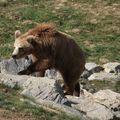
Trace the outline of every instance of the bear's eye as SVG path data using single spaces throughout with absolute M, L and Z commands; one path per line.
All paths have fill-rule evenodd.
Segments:
M 21 51 L 25 48 L 20 47 L 22 48 L 19 48 L 19 51 Z

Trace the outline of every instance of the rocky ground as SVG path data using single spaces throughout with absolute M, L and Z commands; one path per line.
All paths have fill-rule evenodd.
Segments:
M 34 103 L 38 105 L 56 112 L 61 113 L 59 112 L 64 112 L 71 116 L 75 116 L 79 117 L 83 120 L 95 119 L 102 120 L 120 120 L 120 94 L 109 89 L 99 90 L 97 91 L 92 88 L 92 92 L 89 92 L 90 88 L 88 88 L 88 90 L 83 89 L 85 85 L 83 84 L 88 83 L 84 81 L 91 81 L 95 80 L 100 81 L 109 81 L 107 82 L 114 81 L 115 83 L 119 83 L 120 77 L 119 75 L 120 71 L 120 63 L 108 63 L 101 66 L 94 63 L 86 63 L 85 67 L 86 69 L 82 75 L 83 76 L 79 79 L 82 79 L 81 89 L 81 93 L 80 97 L 68 96 L 64 97 L 63 92 L 61 85 L 61 82 L 62 78 L 59 73 L 52 69 L 53 70 L 47 70 L 45 75 L 46 77 L 41 78 L 30 76 L 22 76 L 16 75 L 17 73 L 18 72 L 25 68 L 31 63 L 30 59 L 28 60 L 23 59 L 15 61 L 16 60 L 11 59 L 7 60 L 4 60 L 0 62 L 0 83 L 9 86 L 13 88 L 16 86 L 20 87 L 22 89 L 21 94 L 30 98 L 34 98 Z M 119 91 L 120 87 L 118 84 L 117 90 Z
M 119 55 L 120 51 L 120 11 L 120 0 L 48 0 L 0 0 L 0 59 L 9 58 L 13 50 L 14 36 L 14 31 L 18 29 L 22 30 L 23 32 L 33 27 L 36 23 L 47 22 L 51 22 L 55 23 L 60 30 L 69 34 L 73 36 L 80 47 L 85 51 L 88 61 L 94 61 L 97 63 L 86 63 L 86 69 L 80 78 L 81 88 L 81 95 L 79 98 L 67 95 L 65 99 L 63 95 L 63 91 L 61 88 L 62 78 L 59 73 L 52 69 L 46 71 L 46 78 L 37 78 L 29 76 L 15 76 L 18 72 L 26 68 L 31 62 L 30 60 L 21 59 L 16 61 L 12 59 L 0 61 L 0 80 L 1 84 L 4 84 L 13 88 L 16 86 L 20 87 L 22 89 L 21 94 L 33 98 L 36 105 L 41 106 L 50 110 L 58 113 L 62 111 L 72 116 L 76 116 L 80 117 L 84 120 L 85 119 L 93 118 L 103 120 L 120 120 L 120 68 L 120 59 Z M 7 120 L 8 111 L 14 119 L 20 119 L 24 120 L 32 119 L 30 115 L 22 117 L 22 115 L 17 113 L 4 110 L 0 108 L 0 120 Z M 119 62 L 110 63 L 110 61 L 117 61 Z M 37 120 L 42 120 L 42 117 Z M 95 64 L 99 63 L 103 65 Z M 1 103 L 1 97 L 0 99 L 0 105 Z M 4 112 L 6 114 L 1 114 Z M 43 119 L 46 120 L 46 118 Z

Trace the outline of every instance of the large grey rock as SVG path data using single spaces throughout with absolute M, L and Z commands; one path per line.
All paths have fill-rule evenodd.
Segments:
M 92 94 L 83 89 L 81 92 L 81 93 L 80 97 L 68 96 L 64 97 L 62 88 L 61 87 L 58 82 L 53 79 L 50 79 L 46 77 L 41 78 L 41 77 L 22 76 L 6 74 L 1 74 L 0 72 L 0 83 L 7 85 L 11 87 L 15 87 L 16 85 L 21 88 L 22 88 L 23 92 L 22 90 L 21 94 L 34 99 L 36 104 L 37 104 L 41 106 L 46 107 L 49 109 L 51 109 L 58 112 L 64 112 L 72 116 L 77 116 L 81 118 L 81 120 L 89 120 L 89 118 L 101 120 L 115 120 L 120 118 L 120 94 L 118 93 L 116 93 L 110 90 L 101 90 L 98 92 L 94 94 Z
M 6 60 L 2 60 L 0 63 L 0 73 L 7 74 L 11 74 L 16 75 L 18 72 L 23 70 L 27 68 L 32 62 L 31 57 L 30 59 L 30 55 L 27 59 L 24 58 L 16 60 L 11 58 L 11 59 Z M 51 79 L 62 80 L 63 79 L 60 73 L 54 69 L 48 69 L 47 71 L 46 69 L 45 76 L 46 77 L 47 77 Z M 32 74 L 32 76 L 35 76 L 35 74 Z
M 25 58 L 17 60 L 11 58 L 11 59 L 1 61 L 0 64 L 0 72 L 4 74 L 6 73 L 7 74 L 14 74 L 14 75 L 18 73 L 18 72 L 23 70 L 28 66 L 31 64 L 31 59 L 30 58 L 26 59 Z
M 26 95 L 26 96 L 35 98 L 36 99 L 44 99 L 56 102 L 56 103 L 67 104 L 66 102 L 67 102 L 65 98 L 64 97 L 63 91 L 60 85 L 53 79 L 49 79 L 46 77 L 40 77 L 42 78 L 38 77 L 26 76 L 27 75 L 22 76 L 6 74 L 1 74 L 0 72 L 0 83 L 1 83 L 13 88 L 14 87 L 17 85 L 17 86 L 22 88 L 23 89 L 22 94 Z
M 66 98 L 64 97 L 62 88 L 61 87 L 54 79 L 50 79 L 45 77 L 41 78 L 41 77 L 21 76 L 17 75 L 3 74 L 0 73 L 0 83 L 4 84 L 11 87 L 15 87 L 16 85 L 21 88 L 22 88 L 23 92 L 22 90 L 21 94 L 34 99 L 36 103 L 40 105 L 40 106 L 47 107 L 49 109 L 54 110 L 52 111 L 64 112 L 69 115 L 74 116 L 80 117 L 81 120 L 91 120 L 88 117 L 79 111 L 71 107 L 71 104 L 74 104 Z
M 113 115 L 113 120 L 119 120 L 120 118 L 120 94 L 118 93 L 116 93 L 110 90 L 100 90 L 100 91 L 94 94 L 94 97 L 96 101 L 100 103 L 100 104 L 105 106 L 107 108 L 112 112 L 114 116 Z
M 113 73 L 108 73 L 102 72 L 100 73 L 95 73 L 91 75 L 88 79 L 89 80 L 116 80 L 120 79 L 120 77 L 117 75 Z
M 81 99 L 81 103 L 77 105 L 74 105 L 75 108 L 81 111 L 85 111 L 83 112 L 88 116 L 93 119 L 104 120 L 108 120 L 114 117 L 113 116 L 113 115 L 111 111 L 108 110 L 110 109 L 108 109 L 104 106 L 98 103 L 91 101 L 93 100 L 87 100 L 87 99 L 83 101 Z
M 107 108 L 109 108 L 116 104 L 118 107 L 120 104 L 120 94 L 112 91 L 108 89 L 106 90 L 101 90 L 96 93 L 93 94 L 95 95 L 93 95 L 96 101 L 99 101 L 100 104 L 104 104 Z
M 52 109 L 55 111 L 57 111 L 57 114 L 59 111 L 59 113 L 63 112 L 72 117 L 77 117 L 81 119 L 79 120 L 92 120 L 90 118 L 85 115 L 81 112 L 75 109 L 74 108 L 59 104 L 56 104 L 52 101 L 44 100 L 38 99 L 40 100 L 35 100 L 35 102 L 43 106 L 44 107 L 45 105 L 45 108 Z
M 116 70 L 117 66 L 120 66 L 120 63 L 116 62 L 112 62 L 114 63 L 111 62 L 109 63 L 107 63 L 103 65 L 105 72 L 110 73 L 116 73 L 117 71 Z
M 25 81 L 31 76 L 21 76 L 8 74 L 4 74 L 0 73 L 0 84 L 3 84 L 12 88 L 14 88 L 17 84 L 17 86 L 22 88 L 24 83 L 25 83 Z
M 57 103 L 62 103 L 60 104 L 64 103 L 65 100 L 63 91 L 60 85 L 53 79 L 48 79 L 47 77 L 39 78 L 38 77 L 36 78 L 32 77 L 30 78 L 25 82 L 23 86 L 24 88 L 23 92 L 22 93 L 23 95 L 34 98 L 38 100 L 39 99 L 43 99 L 44 101 L 44 99 L 56 102 Z
M 81 111 L 89 117 L 93 119 L 102 120 L 118 120 L 120 119 L 119 114 L 120 116 L 120 94 L 118 93 L 116 93 L 110 90 L 101 90 L 94 94 L 92 94 L 88 92 L 85 90 L 84 89 L 80 97 L 81 98 L 76 97 L 68 96 L 67 97 L 70 102 L 70 100 L 75 103 L 77 104 L 73 104 L 72 107 L 80 111 Z

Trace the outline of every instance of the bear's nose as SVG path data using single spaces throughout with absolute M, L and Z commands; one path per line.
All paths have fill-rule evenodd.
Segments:
M 15 59 L 17 55 L 12 55 L 12 58 Z

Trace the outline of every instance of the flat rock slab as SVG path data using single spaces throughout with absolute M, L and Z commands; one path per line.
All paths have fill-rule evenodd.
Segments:
M 118 120 L 120 119 L 119 115 L 120 117 L 120 94 L 118 93 L 116 93 L 110 90 L 101 90 L 98 92 L 94 94 L 92 94 L 88 92 L 85 90 L 83 90 L 83 93 L 80 98 L 69 96 L 67 96 L 68 99 L 78 104 L 73 104 L 72 107 L 80 111 L 81 111 L 89 117 L 93 119 L 102 120 Z
M 41 78 L 42 77 L 23 76 L 6 74 L 1 74 L 0 72 L 0 83 L 3 84 L 7 85 L 13 88 L 14 87 L 17 85 L 18 87 L 22 88 L 22 90 L 21 94 L 34 99 L 35 103 L 41 106 L 55 110 L 59 112 L 64 112 L 68 114 L 68 115 L 80 117 L 81 119 L 82 120 L 98 119 L 99 120 L 115 120 L 116 118 L 119 119 L 120 113 L 120 94 L 118 93 L 116 93 L 110 90 L 101 90 L 98 92 L 94 94 L 92 94 L 83 89 L 80 96 L 81 97 L 69 96 L 64 97 L 63 92 L 63 91 L 60 85 L 56 80 L 45 77 Z
M 15 75 L 20 71 L 24 70 L 26 67 L 30 65 L 32 61 L 31 62 L 30 56 L 28 59 L 24 59 L 23 57 L 23 59 L 15 60 L 11 58 L 11 59 L 6 60 L 2 60 L 0 63 L 0 72 L 4 74 L 11 74 Z
M 48 79 L 47 77 L 39 78 L 38 77 L 36 78 L 32 77 L 30 78 L 24 83 L 23 87 L 24 89 L 21 94 L 22 94 L 29 97 L 35 98 L 36 100 L 40 99 L 54 101 L 56 103 L 64 104 L 64 101 L 66 101 L 64 97 L 64 94 L 62 89 L 60 85 L 61 84 L 59 84 L 53 79 Z
M 13 88 L 17 85 L 19 87 L 23 89 L 22 93 L 20 93 L 29 97 L 35 98 L 36 99 L 40 99 L 38 98 L 45 100 L 43 99 L 54 101 L 54 102 L 64 104 L 64 100 L 66 103 L 64 96 L 63 91 L 60 85 L 60 84 L 57 83 L 54 79 L 50 79 L 46 77 L 34 77 L 25 75 L 21 76 L 17 75 L 4 74 L 0 74 L 0 83 L 3 84 L 4 84 L 12 88 Z
M 77 105 L 74 105 L 75 108 L 81 111 L 82 111 L 88 116 L 93 119 L 104 120 L 108 120 L 114 117 L 113 116 L 113 115 L 111 111 L 104 106 L 98 103 L 94 102 L 91 100 L 92 101 L 85 99 L 87 100 L 82 101 L 81 99 L 81 103 Z
M 106 90 L 101 90 L 96 93 L 93 94 L 95 95 L 93 95 L 96 101 L 99 101 L 102 105 L 103 103 L 106 107 L 111 108 L 115 103 L 118 107 L 120 104 L 120 94 L 112 91 L 108 89 Z
M 8 86 L 13 88 L 17 85 L 18 87 L 22 88 L 22 90 L 21 94 L 26 96 L 30 98 L 33 98 L 36 102 L 36 103 L 41 105 L 41 106 L 49 108 L 55 110 L 59 112 L 64 112 L 69 115 L 73 117 L 75 117 L 76 116 L 81 118 L 81 120 L 91 120 L 88 117 L 79 111 L 71 107 L 71 104 L 74 104 L 66 98 L 64 97 L 62 88 L 61 88 L 60 84 L 55 81 L 54 79 L 50 79 L 46 77 L 41 78 L 41 77 L 23 76 L 15 75 L 5 74 L 1 74 L 0 72 L 0 83 Z
M 23 84 L 25 83 L 28 78 L 30 78 L 30 76 L 21 76 L 8 74 L 4 74 L 0 73 L 0 84 L 3 84 L 12 88 L 13 88 L 17 86 L 21 88 L 23 88 Z

